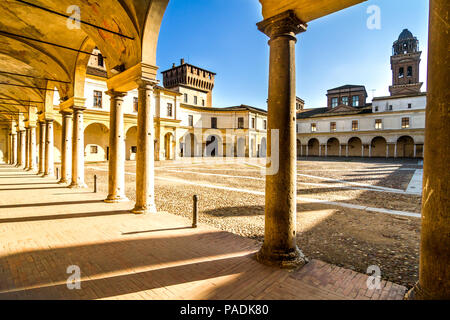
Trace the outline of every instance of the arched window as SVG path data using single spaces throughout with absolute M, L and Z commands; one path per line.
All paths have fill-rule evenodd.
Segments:
M 412 66 L 408 66 L 407 71 L 407 77 L 412 77 L 412 75 L 413 71 Z

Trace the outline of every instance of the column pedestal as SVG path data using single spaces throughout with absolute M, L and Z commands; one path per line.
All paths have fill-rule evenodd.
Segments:
M 264 242 L 256 257 L 258 261 L 264 264 L 287 268 L 297 268 L 302 266 L 308 261 L 297 246 L 296 231 L 296 170 L 296 109 L 295 104 L 296 100 L 295 79 L 295 54 L 296 34 L 306 30 L 306 25 L 301 22 L 292 11 L 287 11 L 276 16 L 258 23 L 258 29 L 270 37 L 269 93 L 268 106 L 268 158 L 279 158 L 279 168 L 277 172 L 268 174 L 266 178 L 265 199 L 265 231 Z M 272 146 L 273 131 L 278 131 L 279 137 L 277 145 Z M 277 154 L 273 154 L 274 150 L 278 150 Z

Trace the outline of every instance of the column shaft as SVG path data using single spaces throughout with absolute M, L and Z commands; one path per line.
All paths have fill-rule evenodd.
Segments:
M 447 0 L 430 0 L 429 48 L 428 59 L 428 83 L 426 118 L 425 142 L 424 159 L 422 215 L 419 273 L 419 282 L 414 289 L 413 297 L 417 299 L 450 299 L 450 192 L 450 171 L 448 167 L 450 160 L 450 131 L 448 127 L 450 116 L 448 109 L 448 85 L 450 78 L 448 71 L 450 67 L 448 28 L 449 5 Z
M 64 112 L 62 115 L 62 124 L 61 143 L 61 147 L 62 151 L 61 156 L 61 178 L 59 183 L 64 184 L 70 182 L 72 145 L 71 142 L 72 141 L 71 126 L 72 115 Z
M 44 176 L 50 176 L 50 177 L 54 176 L 54 140 L 53 123 L 53 119 L 47 119 L 46 122 L 46 133 L 45 138 L 46 136 L 45 159 L 45 169 Z
M 137 214 L 150 213 L 157 213 L 154 196 L 154 141 L 155 137 L 154 132 L 154 122 L 153 118 L 154 108 L 152 104 L 153 88 L 153 84 L 148 82 L 140 82 L 138 97 L 139 97 L 137 138 L 136 171 L 138 173 L 136 177 L 136 205 L 132 212 Z
M 25 163 L 26 145 L 26 132 L 25 130 L 21 130 L 20 133 L 20 145 L 19 152 L 20 150 L 19 158 L 20 162 L 19 163 L 19 167 L 21 168 L 25 168 L 26 163 Z
M 12 163 L 13 165 L 17 165 L 17 135 L 18 134 L 14 133 L 12 135 Z
M 25 130 L 25 163 L 24 168 L 25 170 L 29 170 L 30 168 L 30 129 L 27 127 Z
M 37 165 L 36 160 L 37 156 L 36 151 L 36 126 L 30 126 L 30 170 L 34 170 L 33 171 L 37 170 Z
M 39 134 L 39 169 L 38 174 L 44 174 L 45 172 L 45 156 L 46 132 L 46 126 L 44 120 L 43 122 L 39 122 L 39 129 L 40 127 Z
M 258 261 L 270 265 L 274 265 L 285 268 L 294 268 L 306 264 L 306 259 L 297 246 L 296 235 L 296 150 L 296 112 L 295 103 L 296 97 L 295 80 L 295 49 L 296 39 L 295 34 L 305 30 L 306 28 L 291 10 L 269 19 L 263 21 L 258 24 L 259 29 L 270 36 L 269 88 L 268 99 L 268 153 L 270 159 L 278 158 L 279 166 L 277 171 L 268 173 L 266 177 L 265 196 L 265 231 L 264 242 L 257 256 Z M 274 139 L 273 135 L 278 133 L 278 139 Z
M 74 108 L 73 113 L 73 124 L 72 147 L 72 180 L 70 188 L 86 188 L 87 186 L 84 180 L 84 138 L 83 109 L 78 108 Z
M 123 106 L 123 98 L 127 93 L 118 92 L 111 90 L 106 93 L 111 97 L 110 102 L 110 123 L 109 144 L 110 148 L 108 178 L 108 195 L 104 202 L 117 202 L 128 201 L 125 195 L 125 144 L 124 129 Z

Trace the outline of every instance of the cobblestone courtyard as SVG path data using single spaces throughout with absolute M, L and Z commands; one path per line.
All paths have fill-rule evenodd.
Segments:
M 418 279 L 418 269 L 421 195 L 421 187 L 412 183 L 414 175 L 421 172 L 422 167 L 417 160 L 353 159 L 308 160 L 298 161 L 298 212 L 297 217 L 298 245 L 309 258 L 318 259 L 366 274 L 368 266 L 375 265 L 380 266 L 382 278 L 411 288 Z M 192 161 L 162 162 L 156 164 L 156 202 L 158 210 L 192 218 L 192 198 L 195 193 L 199 196 L 199 222 L 259 241 L 263 241 L 264 229 L 264 176 L 261 171 L 262 162 L 255 159 L 235 160 L 193 159 Z M 86 182 L 93 188 L 93 175 L 97 175 L 99 192 L 107 192 L 107 164 L 86 164 Z M 135 162 L 127 162 L 126 169 L 127 196 L 134 200 L 135 180 Z

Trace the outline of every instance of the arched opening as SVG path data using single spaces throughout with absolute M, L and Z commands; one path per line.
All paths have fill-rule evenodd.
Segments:
M 330 156 L 339 156 L 339 152 L 340 144 L 338 139 L 336 138 L 330 138 L 327 142 L 327 155 Z
M 173 134 L 169 132 L 170 133 L 166 133 L 164 137 L 164 159 L 167 160 L 173 160 L 174 158 L 174 150 L 173 146 L 174 138 Z
M 222 155 L 221 148 L 222 142 L 220 138 L 216 135 L 209 135 L 206 142 L 205 152 L 205 156 L 208 157 L 217 157 Z
M 240 157 L 245 157 L 245 138 L 243 137 L 239 137 L 237 141 L 237 156 Z
M 397 157 L 414 157 L 414 140 L 409 136 L 401 136 L 397 141 Z
M 313 138 L 308 141 L 308 156 L 319 156 L 319 141 L 315 138 Z
M 386 147 L 387 143 L 384 137 L 374 137 L 376 138 L 372 139 L 371 146 L 371 156 L 374 157 L 386 157 Z
M 109 160 L 109 129 L 105 125 L 98 123 L 92 123 L 86 127 L 84 132 L 85 142 L 84 148 L 85 152 L 85 161 L 94 162 L 105 161 Z
M 263 137 L 261 140 L 259 156 L 262 158 L 265 158 L 267 155 L 267 145 L 266 138 Z
M 352 137 L 348 142 L 348 155 L 352 157 L 361 157 L 362 155 L 362 142 L 360 138 L 356 137 Z
M 125 142 L 126 148 L 126 160 L 136 160 L 137 146 L 137 126 L 132 126 L 134 127 L 129 128 L 126 134 L 126 138 Z
M 197 155 L 196 148 L 197 142 L 194 134 L 192 133 L 188 133 L 181 139 L 182 141 L 180 142 L 181 154 L 182 157 L 194 157 Z

